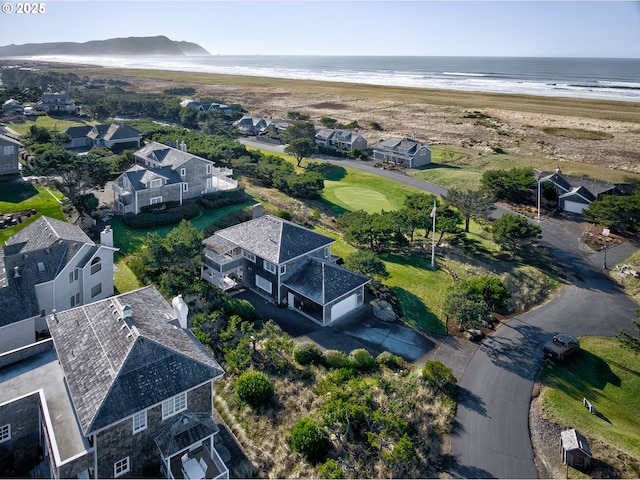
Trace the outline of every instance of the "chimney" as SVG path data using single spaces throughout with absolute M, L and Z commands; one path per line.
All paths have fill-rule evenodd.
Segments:
M 104 229 L 100 234 L 100 242 L 103 246 L 112 247 L 114 246 L 113 237 L 113 231 L 110 225 L 106 225 Z
M 560 167 L 558 166 L 555 171 L 555 173 L 560 174 L 562 174 L 562 171 Z
M 252 207 L 252 217 L 253 219 L 261 217 L 264 215 L 264 206 L 260 203 L 256 204 Z
M 181 294 L 173 298 L 172 303 L 175 315 L 179 322 L 181 329 L 188 329 L 187 321 L 188 311 L 188 307 Z
M 183 152 L 187 152 L 187 146 L 185 142 L 183 140 L 180 144 L 179 149 Z

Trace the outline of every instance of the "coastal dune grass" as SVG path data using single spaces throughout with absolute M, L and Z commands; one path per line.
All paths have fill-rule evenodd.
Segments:
M 640 474 L 640 384 L 640 356 L 622 347 L 615 338 L 599 337 L 582 337 L 580 352 L 564 364 L 556 364 L 548 360 L 544 364 L 538 380 L 544 385 L 541 395 L 541 408 L 544 416 L 554 423 L 579 430 L 592 443 L 595 439 L 602 447 L 595 449 L 592 444 L 593 457 L 608 463 L 615 460 L 614 450 L 623 452 L 636 460 L 620 467 L 631 469 L 621 476 L 637 478 Z M 582 405 L 582 398 L 587 398 L 598 412 L 592 416 Z

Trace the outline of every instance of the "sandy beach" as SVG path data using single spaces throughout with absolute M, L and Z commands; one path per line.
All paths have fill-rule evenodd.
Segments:
M 396 137 L 415 135 L 416 139 L 432 145 L 443 144 L 469 148 L 482 152 L 500 149 L 513 155 L 557 161 L 559 166 L 568 166 L 571 173 L 580 174 L 580 164 L 592 164 L 623 172 L 640 173 L 640 103 L 519 95 L 396 87 L 199 73 L 133 69 L 117 69 L 88 66 L 59 66 L 64 70 L 73 69 L 78 75 L 93 78 L 116 78 L 127 81 L 141 91 L 158 92 L 171 87 L 192 85 L 200 97 L 214 97 L 225 103 L 239 103 L 252 115 L 286 119 L 289 111 L 307 113 L 316 124 L 324 115 L 345 123 L 357 121 L 361 131 L 370 142 Z M 372 130 L 371 122 L 378 122 L 384 131 Z

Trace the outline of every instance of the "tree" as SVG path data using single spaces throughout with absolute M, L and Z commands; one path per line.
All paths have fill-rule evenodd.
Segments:
M 317 145 L 313 139 L 305 138 L 298 138 L 291 140 L 285 148 L 284 152 L 295 157 L 297 162 L 297 166 L 300 166 L 302 159 L 310 156 L 317 151 Z
M 448 189 L 447 202 L 459 210 L 463 217 L 465 222 L 464 232 L 469 232 L 470 220 L 472 218 L 476 220 L 486 218 L 491 209 L 494 199 L 492 195 L 481 189 L 475 190 L 461 190 L 454 188 Z
M 87 208 L 92 204 L 87 202 L 89 198 L 85 196 L 90 189 L 101 188 L 109 181 L 111 173 L 111 166 L 109 161 L 97 155 L 91 153 L 80 156 L 70 152 L 57 145 L 49 145 L 43 152 L 35 155 L 31 167 L 33 174 L 52 177 L 56 188 L 65 195 L 79 212 L 88 212 Z
M 370 251 L 362 250 L 357 250 L 357 251 L 349 255 L 344 259 L 345 261 L 344 266 L 348 269 L 366 276 L 373 277 L 378 279 L 387 278 L 389 274 L 383 261 L 379 259 L 379 257 Z
M 315 126 L 310 122 L 302 121 L 298 121 L 286 128 L 282 135 L 282 141 L 285 143 L 290 143 L 294 140 L 302 138 L 306 138 L 314 141 L 315 137 Z
M 620 342 L 623 347 L 631 350 L 636 353 L 640 353 L 640 333 L 640 323 L 636 320 L 632 320 L 632 327 L 635 332 L 636 336 L 635 337 L 627 333 L 625 330 L 621 329 L 620 330 L 616 337 Z M 640 318 L 640 310 L 636 308 L 635 313 L 636 317 Z
M 463 280 L 454 284 L 450 289 L 445 298 L 443 307 L 447 316 L 459 320 L 461 328 L 466 322 L 476 325 L 487 319 L 492 311 L 502 311 L 507 307 L 511 294 L 499 278 L 491 276 L 481 276 Z
M 498 277 L 485 275 L 467 279 L 461 282 L 461 287 L 465 288 L 467 292 L 475 293 L 479 293 L 491 311 L 503 311 L 507 308 L 508 302 L 511 297 L 511 292 L 507 289 L 502 281 Z
M 299 175 L 294 173 L 286 177 L 286 185 L 284 189 L 285 192 L 295 198 L 315 198 L 320 197 L 321 193 L 324 188 L 324 179 L 321 174 L 314 172 L 306 172 Z
M 462 216 L 455 210 L 448 206 L 438 209 L 436 212 L 436 231 L 441 234 L 437 241 L 438 246 L 444 235 L 445 234 L 456 234 L 460 232 L 460 228 L 459 226 L 462 222 Z
M 512 201 L 518 203 L 528 198 L 532 193 L 532 186 L 535 182 L 532 170 L 527 168 L 514 168 L 510 170 L 489 170 L 483 173 L 481 180 L 482 185 L 485 190 L 499 199 Z
M 518 249 L 530 244 L 531 240 L 542 232 L 539 226 L 530 224 L 526 218 L 522 216 L 513 214 L 506 214 L 493 222 L 493 240 L 503 248 L 508 249 L 513 256 Z
M 632 195 L 628 196 L 620 196 L 606 195 L 600 200 L 595 201 L 591 203 L 588 209 L 583 212 L 585 217 L 594 222 L 602 225 L 606 225 L 611 229 L 619 233 L 624 233 L 631 228 L 638 228 L 640 225 L 640 192 L 636 192 Z
M 432 360 L 427 360 L 422 370 L 422 378 L 429 386 L 435 388 L 450 397 L 454 395 L 456 388 L 456 379 L 451 368 L 438 361 Z

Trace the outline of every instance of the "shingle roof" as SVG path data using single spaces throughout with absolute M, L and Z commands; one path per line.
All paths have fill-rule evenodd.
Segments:
M 592 456 L 588 443 L 585 437 L 578 432 L 574 428 L 569 430 L 565 430 L 561 432 L 561 439 L 562 447 L 566 450 L 573 450 L 578 449 L 580 450 L 590 457 Z
M 301 294 L 319 304 L 325 305 L 358 288 L 368 283 L 371 279 L 334 264 L 310 257 L 282 284 L 288 288 Z
M 176 314 L 153 285 L 90 304 L 48 316 L 47 321 L 55 346 L 83 432 L 87 435 L 142 410 L 158 404 L 166 399 L 219 377 L 223 372 L 219 365 L 190 334 L 174 325 Z M 131 306 L 131 319 L 122 320 L 125 305 Z
M 17 321 L 39 315 L 39 306 L 35 293 L 35 285 L 55 279 L 65 265 L 87 244 L 95 246 L 94 242 L 77 226 L 58 220 L 42 216 L 6 241 L 6 246 L 0 250 L 0 289 L 0 327 Z
M 86 135 L 93 139 L 102 138 L 108 141 L 118 140 L 119 139 L 128 139 L 132 137 L 141 137 L 142 133 L 127 125 L 123 124 L 115 124 L 102 124 L 94 126 Z
M 0 141 L 2 142 L 6 142 L 11 143 L 18 146 L 22 146 L 22 144 L 18 141 L 10 137 L 0 134 Z
M 218 246 L 221 239 L 231 242 L 263 259 L 276 264 L 284 263 L 330 244 L 335 240 L 270 214 L 219 231 L 212 236 L 204 240 L 204 245 Z
M 172 456 L 201 440 L 217 433 L 219 429 L 209 414 L 205 413 L 186 413 L 178 415 L 177 419 L 166 429 L 156 437 L 155 442 L 165 458 Z
M 73 139 L 77 139 L 87 137 L 87 134 L 94 128 L 89 125 L 84 125 L 80 126 L 69 127 L 65 132 Z
M 183 164 L 193 159 L 199 160 L 203 162 L 214 164 L 214 162 L 205 159 L 166 145 L 155 142 L 151 142 L 135 152 L 135 156 L 148 160 L 155 163 L 159 166 L 169 166 L 174 169 L 178 168 Z
M 139 165 L 134 165 L 124 173 L 129 180 L 132 189 L 140 191 L 148 188 L 147 184 L 149 183 L 151 179 L 160 177 L 167 180 L 166 184 L 177 184 L 182 182 L 182 180 L 178 174 L 169 166 L 155 168 L 143 167 Z

